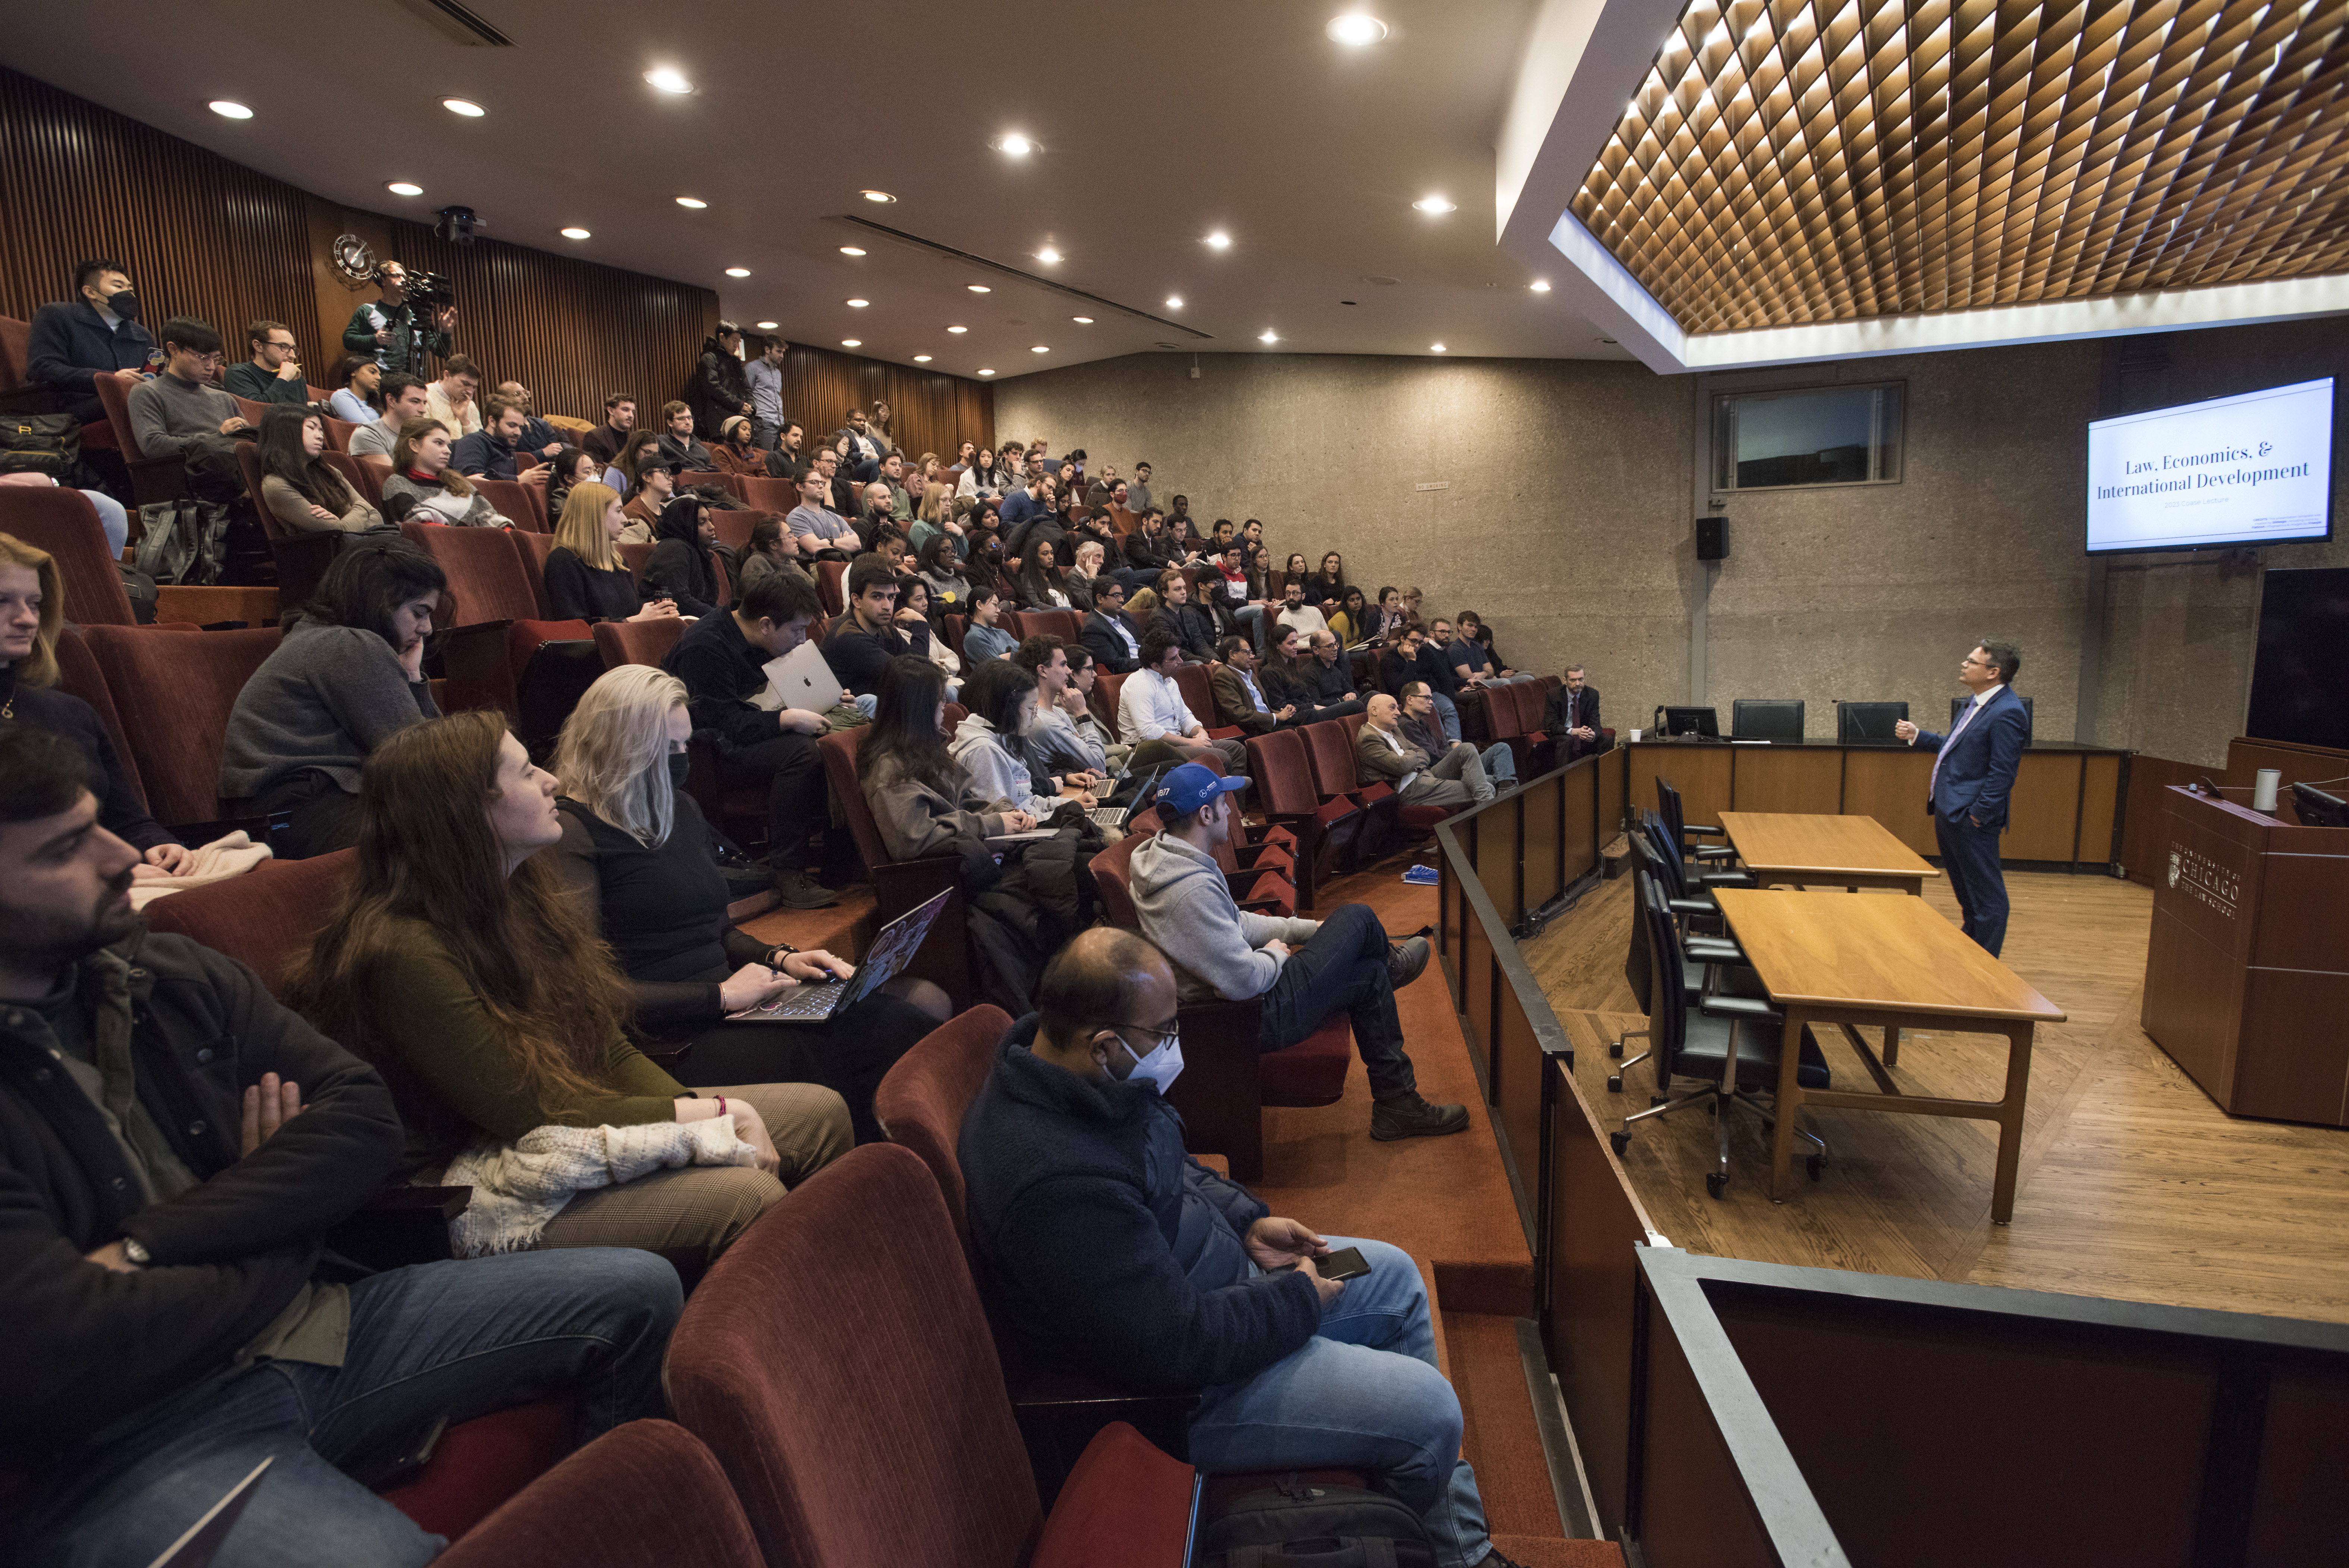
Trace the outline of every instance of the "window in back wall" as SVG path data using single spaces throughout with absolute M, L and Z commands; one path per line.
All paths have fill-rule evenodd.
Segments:
M 1715 395 L 1713 412 L 1714 490 L 1719 493 L 1783 488 L 1899 483 L 1905 384 L 1889 382 Z

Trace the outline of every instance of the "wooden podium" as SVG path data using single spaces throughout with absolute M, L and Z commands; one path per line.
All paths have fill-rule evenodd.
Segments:
M 2273 815 L 2172 786 L 2161 791 L 2164 818 L 2141 1020 L 2147 1033 L 2229 1114 L 2349 1127 L 2349 829 L 2300 826 L 2288 797 Z

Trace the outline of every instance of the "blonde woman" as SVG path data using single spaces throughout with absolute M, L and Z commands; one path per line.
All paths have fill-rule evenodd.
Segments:
M 745 1082 L 821 1084 L 845 1100 L 859 1142 L 882 1137 L 872 1109 L 873 1094 L 890 1064 L 950 1013 L 947 994 L 929 982 L 901 976 L 859 1004 L 823 1021 L 730 1022 L 727 1015 L 767 1002 L 801 983 L 848 978 L 854 967 L 831 953 L 768 944 L 731 925 L 726 915 L 730 893 L 716 867 L 718 841 L 692 798 L 676 787 L 691 728 L 684 683 L 655 668 L 631 665 L 609 670 L 591 686 L 564 726 L 554 761 L 563 839 L 544 858 L 614 953 L 633 993 L 636 1033 L 647 1040 L 692 1045 L 671 1069 L 688 1086 Z
M 11 535 L 0 532 L 0 722 L 53 731 L 71 741 L 88 763 L 88 784 L 98 798 L 99 825 L 141 852 L 143 875 L 175 875 L 187 865 L 191 852 L 152 819 L 129 780 L 96 711 L 83 700 L 54 689 L 60 673 L 55 649 L 63 625 L 64 588 L 54 556 Z
M 448 428 L 436 419 L 412 421 L 403 428 L 392 452 L 392 472 L 381 485 L 386 507 L 396 512 L 395 500 L 405 499 L 411 503 L 401 520 L 451 525 L 506 527 L 512 526 L 450 463 L 452 442 Z
M 627 523 L 617 492 L 598 482 L 583 482 L 571 488 L 554 532 L 555 543 L 545 562 L 544 579 L 550 610 L 555 619 L 638 621 L 678 618 L 678 610 L 672 597 L 647 598 L 614 549 Z
M 915 521 L 908 533 L 908 543 L 914 554 L 919 558 L 932 536 L 943 533 L 952 536 L 957 556 L 964 553 L 966 534 L 959 518 L 954 488 L 943 483 L 931 483 L 925 489 Z

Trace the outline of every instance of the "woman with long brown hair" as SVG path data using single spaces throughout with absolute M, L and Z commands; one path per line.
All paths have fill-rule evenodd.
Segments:
M 289 528 L 302 532 L 367 533 L 388 528 L 378 512 L 324 458 L 326 433 L 322 417 L 307 406 L 273 409 L 264 418 L 256 452 L 263 472 L 262 499 L 274 517 Z
M 785 1189 L 851 1147 L 849 1111 L 836 1093 L 812 1085 L 754 1085 L 689 1093 L 626 1041 L 634 998 L 610 951 L 539 852 L 563 837 L 553 775 L 534 766 L 495 713 L 472 710 L 405 729 L 376 750 L 363 772 L 355 875 L 288 981 L 287 1002 L 385 1075 L 409 1133 L 406 1174 L 431 1178 L 482 1143 L 510 1147 L 536 1128 L 688 1124 L 723 1116 L 756 1154 L 755 1166 L 682 1166 L 574 1193 L 527 1244 L 531 1247 L 632 1246 L 659 1252 L 690 1269 L 708 1264 Z
M 504 527 L 511 525 L 451 463 L 452 441 L 447 427 L 435 419 L 415 420 L 403 427 L 392 452 L 392 473 L 383 482 L 382 492 L 387 507 L 402 499 L 409 504 L 401 518 L 449 525 Z

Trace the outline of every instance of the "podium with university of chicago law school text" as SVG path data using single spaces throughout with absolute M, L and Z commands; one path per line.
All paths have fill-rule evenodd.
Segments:
M 2161 791 L 2163 823 L 2141 1018 L 2144 1029 L 2223 1109 L 2235 1116 L 2349 1127 L 2349 829 L 2300 826 L 2289 798 L 2274 815 L 2173 786 Z

